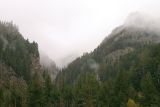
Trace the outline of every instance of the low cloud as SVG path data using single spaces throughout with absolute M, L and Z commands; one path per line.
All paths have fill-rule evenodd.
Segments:
M 5 50 L 8 44 L 8 40 L 7 39 L 2 36 L 4 35 L 0 35 L 0 39 L 2 40 L 3 44 L 3 52 Z

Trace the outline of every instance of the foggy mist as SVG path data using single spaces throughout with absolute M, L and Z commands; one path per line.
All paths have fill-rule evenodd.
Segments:
M 2 39 L 3 45 L 3 50 L 5 50 L 8 43 L 8 39 L 7 41 L 3 36 L 2 34 L 0 37 L 1 41 Z
M 153 14 L 148 14 L 144 12 L 143 13 L 141 12 L 134 12 L 130 14 L 129 14 L 127 18 L 124 23 L 124 26 L 130 26 L 138 28 L 141 28 L 145 30 L 159 33 L 160 32 L 159 28 L 160 30 L 160 23 L 159 19 L 160 17 L 157 13 L 157 15 Z
M 19 29 L 23 36 L 31 41 L 35 41 L 38 42 L 39 50 L 41 50 L 51 58 L 57 65 L 61 67 L 66 65 L 77 57 L 81 55 L 85 52 L 89 52 L 96 48 L 105 37 L 116 27 L 124 23 L 125 20 L 125 25 L 134 25 L 138 24 L 142 27 L 144 23 L 132 23 L 138 17 L 134 16 L 132 20 L 126 21 L 126 17 L 131 13 L 136 11 L 149 14 L 151 17 L 141 15 L 140 22 L 148 22 L 147 26 L 149 26 L 155 29 L 159 29 L 159 22 L 153 22 L 147 21 L 153 18 L 158 19 L 160 3 L 159 0 L 99 0 L 56 0 L 0 0 L 0 16 L 1 20 L 6 21 L 12 21 L 19 26 Z

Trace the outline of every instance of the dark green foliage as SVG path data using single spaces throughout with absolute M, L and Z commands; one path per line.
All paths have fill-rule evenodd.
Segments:
M 74 93 L 74 100 L 72 100 L 73 105 L 80 107 L 125 107 L 129 106 L 144 107 L 159 107 L 160 93 L 160 50 L 160 44 L 154 41 L 158 41 L 160 38 L 156 33 L 140 30 L 142 29 L 130 28 L 122 28 L 118 33 L 114 33 L 110 36 L 96 49 L 90 54 L 86 54 L 72 62 L 68 67 L 62 70 L 59 74 L 56 79 L 56 83 L 57 87 L 73 87 Z M 98 69 L 92 67 L 96 64 L 98 65 Z M 91 59 L 94 63 L 89 63 Z M 92 82 L 89 82 L 90 78 L 92 78 Z M 94 95 L 92 94 L 90 95 L 93 91 Z M 84 81 L 87 80 L 88 82 Z
M 32 58 L 32 56 L 39 57 L 38 47 L 37 43 L 33 42 L 34 43 L 29 43 L 27 39 L 26 41 L 21 35 L 18 30 L 16 26 L 11 23 L 0 22 L 0 60 L 7 65 L 11 67 L 15 71 L 18 76 L 23 78 L 28 81 L 30 80 L 30 66 Z
M 33 78 L 29 86 L 28 91 L 28 106 L 31 107 L 40 107 L 44 106 L 44 100 L 45 100 L 43 96 L 43 92 L 44 94 L 43 90 L 43 86 L 39 77 L 37 73 L 33 76 Z
M 44 103 L 45 107 L 48 106 L 46 107 L 51 107 L 59 105 L 58 104 L 59 98 L 59 94 L 52 81 L 51 80 L 50 76 L 47 74 L 46 75 L 44 79 L 45 79 L 44 89 L 43 87 L 44 93 L 43 97 L 44 95 Z
M 55 81 L 52 81 L 50 75 L 45 71 L 34 71 L 32 63 L 39 63 L 32 60 L 39 59 L 38 44 L 34 42 L 29 44 L 29 41 L 24 39 L 18 31 L 17 27 L 11 23 L 0 22 L 0 68 L 2 72 L 0 72 L 0 107 L 159 107 L 160 105 L 160 44 L 157 42 L 160 38 L 157 33 L 145 31 L 141 29 L 134 28 L 130 28 L 118 27 L 119 31 L 115 30 L 109 37 L 104 40 L 100 46 L 92 52 L 84 54 L 83 56 L 78 58 L 61 71 L 58 75 Z
M 91 107 L 96 106 L 99 104 L 96 102 L 98 97 L 97 95 L 98 95 L 99 84 L 97 80 L 96 81 L 96 76 L 93 74 L 85 74 L 81 76 L 78 81 L 75 87 L 75 96 L 76 106 L 79 107 Z
M 151 73 L 147 73 L 146 76 L 145 74 L 141 82 L 141 87 L 144 97 L 142 100 L 144 101 L 142 102 L 144 106 L 146 106 L 153 107 L 151 106 L 156 107 L 160 106 L 160 102 L 159 104 L 160 100 L 160 96 L 155 86 L 154 85 L 152 78 L 153 77 L 149 74 Z

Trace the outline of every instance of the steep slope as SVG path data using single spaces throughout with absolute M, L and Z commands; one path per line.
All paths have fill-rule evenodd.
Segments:
M 59 93 L 53 83 L 54 83 L 53 79 L 54 79 L 57 72 L 57 67 L 56 67 L 54 62 L 47 57 L 41 58 L 41 64 L 40 62 L 40 58 L 38 48 L 38 44 L 34 42 L 32 43 L 31 43 L 27 40 L 25 40 L 18 30 L 18 28 L 11 22 L 0 22 L 0 107 L 60 107 L 60 104 Z
M 38 62 L 39 64 L 39 56 L 38 47 L 37 43 L 33 42 L 34 43 L 29 43 L 29 41 L 24 39 L 19 32 L 16 26 L 11 23 L 6 22 L 1 22 L 0 25 L 0 57 L 1 55 L 0 59 L 1 63 L 6 65 L 12 68 L 15 73 L 16 73 L 18 77 L 24 78 L 25 80 L 29 80 L 30 78 L 30 74 L 36 71 L 36 69 L 39 70 L 40 68 Z M 37 64 L 37 65 L 35 64 L 36 62 Z
M 146 46 L 147 47 L 151 45 L 160 43 L 160 33 L 156 32 L 155 32 L 152 30 L 146 30 L 146 28 L 144 27 L 139 28 L 134 25 L 127 25 L 125 24 L 113 30 L 111 34 L 105 38 L 102 42 L 93 52 L 84 54 L 82 57 L 78 58 L 70 64 L 69 65 L 68 67 L 64 69 L 64 73 L 62 69 L 62 72 L 67 76 L 63 78 L 69 78 L 63 81 L 66 81 L 64 82 L 74 83 L 78 77 L 80 75 L 87 71 L 90 72 L 96 71 L 96 73 L 100 73 L 103 71 L 99 70 L 103 68 L 102 66 L 110 66 L 107 68 L 105 68 L 105 71 L 111 71 L 107 69 L 111 69 L 113 66 L 113 68 L 110 73 L 114 73 L 120 70 L 119 69 L 118 67 L 116 70 L 116 66 L 120 66 L 117 64 L 121 59 L 119 58 L 124 57 L 130 53 L 133 53 L 142 50 L 144 50 Z M 108 74 L 105 75 L 101 74 L 102 75 L 99 74 L 99 76 L 105 76 L 103 77 L 98 79 L 106 78 L 107 76 L 110 77 L 108 72 Z M 97 67 L 92 67 L 92 66 L 96 66 Z M 59 74 L 60 76 L 61 74 L 61 73 Z
M 33 76 L 38 75 L 39 81 L 42 85 L 43 78 L 42 75 L 43 71 L 42 71 L 39 59 L 38 44 L 34 42 L 30 43 L 27 39 L 26 41 L 19 32 L 17 27 L 11 22 L 0 22 L 0 107 L 27 107 L 28 103 L 28 99 L 29 95 L 27 95 L 30 86 L 33 81 Z
M 137 13 L 135 18 L 132 14 L 133 19 L 131 21 L 134 23 L 142 22 L 143 25 L 138 26 L 137 24 L 129 24 L 130 22 L 121 26 L 116 28 L 110 35 L 105 38 L 102 42 L 94 51 L 90 53 L 86 53 L 81 57 L 77 58 L 76 60 L 71 63 L 59 73 L 56 79 L 56 83 L 58 88 L 62 89 L 62 92 L 68 87 L 72 88 L 74 100 L 71 102 L 77 105 L 76 106 L 91 107 L 95 106 L 106 107 L 106 106 L 111 107 L 126 107 L 126 106 L 130 107 L 130 105 L 137 107 L 142 106 L 149 106 L 147 107 L 155 106 L 159 106 L 160 96 L 159 98 L 160 92 L 160 84 L 159 80 L 160 80 L 159 74 L 160 56 L 160 32 L 152 26 L 148 26 L 148 21 L 143 21 L 141 16 L 137 17 Z

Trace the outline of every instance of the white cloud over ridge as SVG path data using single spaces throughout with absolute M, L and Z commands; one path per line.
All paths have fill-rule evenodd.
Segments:
M 64 66 L 63 59 L 72 55 L 77 56 L 81 55 L 84 52 L 89 52 L 96 48 L 100 43 L 111 31 L 113 29 L 117 26 L 123 23 L 128 14 L 135 11 L 140 11 L 150 13 L 156 15 L 160 12 L 160 0 L 0 0 L 0 20 L 12 21 L 19 26 L 20 32 L 27 38 L 31 41 L 35 40 L 39 45 L 40 50 L 44 51 L 51 58 L 60 66 Z

